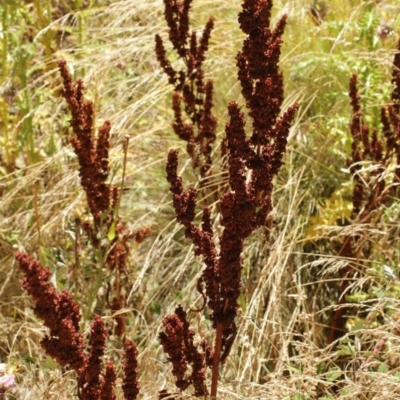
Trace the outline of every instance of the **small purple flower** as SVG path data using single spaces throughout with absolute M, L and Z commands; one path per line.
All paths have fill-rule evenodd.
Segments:
M 5 375 L 0 377 L 0 391 L 6 391 L 16 386 L 15 377 L 12 375 Z

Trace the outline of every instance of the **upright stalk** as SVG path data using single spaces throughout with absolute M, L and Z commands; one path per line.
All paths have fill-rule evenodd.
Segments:
M 194 188 L 184 189 L 181 177 L 177 176 L 178 156 L 176 149 L 169 152 L 166 171 L 177 219 L 185 228 L 185 236 L 193 242 L 195 254 L 203 257 L 205 267 L 199 279 L 197 289 L 205 298 L 212 325 L 216 332 L 213 349 L 204 339 L 200 344 L 202 352 L 189 346 L 188 333 L 192 334 L 189 328 L 181 329 L 190 325 L 179 306 L 172 316 L 164 318 L 165 331 L 160 336 L 162 344 L 174 366 L 173 372 L 177 379 L 177 387 L 182 391 L 193 383 L 197 396 L 206 396 L 208 391 L 204 389 L 205 367 L 211 367 L 211 399 L 216 400 L 219 380 L 219 367 L 228 357 L 237 334 L 236 318 L 241 287 L 242 255 L 245 240 L 257 229 L 268 224 L 268 217 L 272 208 L 273 179 L 282 165 L 290 126 L 299 105 L 293 104 L 280 117 L 283 100 L 283 78 L 278 66 L 283 32 L 286 22 L 286 15 L 279 20 L 274 30 L 269 29 L 272 1 L 258 0 L 245 0 L 239 18 L 241 29 L 248 35 L 243 44 L 243 50 L 237 54 L 238 77 L 252 122 L 252 135 L 247 138 L 244 115 L 235 101 L 228 104 L 229 121 L 226 125 L 224 142 L 227 148 L 227 162 L 230 191 L 220 196 L 219 201 L 220 223 L 223 229 L 218 247 L 214 238 L 213 210 L 206 205 L 203 209 L 201 226 L 194 224 L 197 192 Z M 181 2 L 166 0 L 166 19 L 171 27 L 176 27 L 176 20 L 168 13 L 169 7 L 176 12 L 185 29 L 171 30 L 171 34 L 178 44 L 175 48 L 181 49 L 179 39 L 184 43 L 188 17 L 183 11 L 188 10 L 191 0 Z M 181 120 L 179 105 L 175 100 L 175 131 L 183 133 L 193 130 Z M 165 59 L 163 48 L 158 44 L 158 58 L 172 81 L 176 74 Z M 192 368 L 190 373 L 185 371 L 189 363 Z M 200 378 L 204 380 L 201 385 L 195 380 Z M 208 104 L 212 104 L 211 96 Z
M 222 345 L 222 331 L 223 327 L 221 323 L 217 324 L 216 333 L 214 352 L 212 371 L 211 392 L 211 400 L 215 400 L 217 397 L 218 384 L 219 376 L 219 370 L 221 353 Z

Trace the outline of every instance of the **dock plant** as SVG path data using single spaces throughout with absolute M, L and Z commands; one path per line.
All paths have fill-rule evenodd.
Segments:
M 172 364 L 177 386 L 181 391 L 193 383 L 196 395 L 203 396 L 208 393 L 205 383 L 205 369 L 210 366 L 212 373 L 210 393 L 212 399 L 216 398 L 220 365 L 227 359 L 237 334 L 236 318 L 241 287 L 242 255 L 245 240 L 257 229 L 266 225 L 272 208 L 271 199 L 274 178 L 282 165 L 290 127 L 298 106 L 294 104 L 281 114 L 283 98 L 283 77 L 278 67 L 283 33 L 287 17 L 281 17 L 274 29 L 269 28 L 272 3 L 268 1 L 244 1 L 239 17 L 240 27 L 247 36 L 237 57 L 238 77 L 246 107 L 252 120 L 251 134 L 247 135 L 244 114 L 236 101 L 230 102 L 228 108 L 229 120 L 225 127 L 230 192 L 221 195 L 219 202 L 220 223 L 224 230 L 218 237 L 214 229 L 212 210 L 208 205 L 203 208 L 201 226 L 194 223 L 197 191 L 193 188 L 184 189 L 182 179 L 177 175 L 178 155 L 176 149 L 169 152 L 167 164 L 167 176 L 178 222 L 184 226 L 186 237 L 193 242 L 195 254 L 202 257 L 205 267 L 199 279 L 197 287 L 205 302 L 198 312 L 208 309 L 215 334 L 214 345 L 202 340 L 197 350 L 193 343 L 194 332 L 189 327 L 187 315 L 180 306 L 173 314 L 163 320 L 165 331 L 159 336 Z M 187 365 L 191 365 L 191 373 L 187 374 Z M 179 129 L 184 130 L 182 121 Z
M 360 96 L 357 85 L 358 81 L 357 73 L 352 75 L 349 85 L 349 95 L 351 102 L 352 113 L 349 125 L 352 139 L 352 151 L 347 163 L 353 182 L 351 225 L 365 227 L 364 231 L 359 229 L 343 237 L 341 247 L 338 255 L 349 263 L 340 271 L 342 280 L 339 286 L 338 295 L 338 307 L 333 315 L 327 340 L 328 345 L 345 333 L 346 315 L 346 294 L 352 282 L 357 274 L 365 275 L 368 262 L 376 256 L 376 249 L 366 235 L 369 226 L 379 224 L 382 216 L 382 210 L 384 206 L 389 207 L 398 196 L 400 179 L 400 118 L 400 40 L 397 45 L 397 53 L 394 57 L 392 72 L 392 89 L 390 100 L 381 107 L 381 127 L 380 132 L 375 128 L 369 127 L 365 120 L 365 113 L 360 104 Z M 368 286 L 364 285 L 363 290 L 368 291 Z M 360 272 L 360 262 L 363 267 Z
M 86 400 L 185 399 L 348 399 L 397 398 L 400 394 L 398 366 L 400 350 L 400 285 L 398 260 L 400 152 L 400 46 L 397 17 L 382 19 L 382 15 L 400 11 L 393 0 L 344 2 L 311 1 L 307 3 L 275 1 L 282 12 L 275 12 L 272 0 L 241 0 L 241 4 L 171 0 L 140 2 L 83 1 L 18 3 L 8 0 L 1 11 L 2 74 L 0 108 L 3 150 L 0 156 L 3 225 L 0 231 L 1 258 L 6 251 L 11 271 L 0 270 L 0 306 L 15 310 L 8 319 L 19 331 L 11 338 L 7 324 L 0 323 L 0 398 L 55 398 L 76 398 Z M 36 18 L 35 37 L 11 35 L 21 13 L 25 19 L 23 30 Z M 226 32 L 218 17 L 238 14 L 238 31 Z M 17 210 L 30 235 L 22 236 L 6 205 Z M 14 45 L 19 41 L 43 52 L 28 59 Z M 391 83 L 377 87 L 384 74 L 380 70 L 386 60 Z M 15 305 L 23 289 L 31 299 L 30 307 Z M 3 295 L 13 282 L 18 291 L 6 305 Z M 25 381 L 14 359 L 22 359 L 23 369 L 31 374 Z M 39 122 L 53 113 L 49 131 Z M 56 225 L 46 224 L 47 216 L 57 211 Z M 394 47 L 397 41 L 393 62 L 382 52 Z M 99 40 L 85 47 L 98 31 L 104 32 Z M 28 69 L 43 57 L 46 67 Z M 42 114 L 35 115 L 38 100 L 44 101 Z M 13 253 L 21 280 L 10 261 Z M 50 136 L 52 152 L 43 151 Z M 344 23 L 338 18 L 341 11 L 349 19 Z M 96 46 L 107 55 L 96 56 Z M 34 344 L 39 342 L 44 352 L 37 351 Z
M 236 318 L 241 287 L 242 254 L 245 240 L 257 229 L 266 225 L 272 206 L 273 179 L 282 165 L 290 126 L 298 106 L 294 104 L 283 112 L 283 77 L 279 69 L 280 50 L 286 17 L 282 16 L 274 29 L 270 28 L 272 1 L 244 1 L 239 17 L 240 27 L 247 37 L 237 57 L 238 77 L 252 124 L 247 135 L 245 117 L 237 101 L 230 102 L 228 108 L 229 119 L 225 129 L 225 142 L 230 191 L 220 196 L 218 205 L 222 234 L 218 237 L 213 226 L 215 217 L 210 206 L 203 207 L 201 228 L 194 223 L 197 192 L 194 188 L 184 189 L 182 179 L 177 175 L 178 153 L 175 149 L 169 152 L 167 164 L 167 177 L 178 222 L 184 226 L 186 237 L 193 242 L 196 255 L 201 255 L 206 266 L 199 279 L 197 287 L 205 302 L 197 312 L 208 310 L 215 333 L 214 345 L 204 340 L 200 343 L 195 342 L 187 313 L 180 305 L 173 315 L 163 318 L 164 331 L 159 336 L 168 358 L 172 363 L 177 387 L 181 392 L 193 384 L 196 396 L 207 396 L 206 368 L 211 367 L 211 398 L 216 400 L 220 366 L 227 359 L 237 334 Z M 94 108 L 92 102 L 84 100 L 82 81 L 73 82 L 65 61 L 60 60 L 59 68 L 63 81 L 62 95 L 66 100 L 72 116 L 70 123 L 73 133 L 70 141 L 78 158 L 81 185 L 85 192 L 91 220 L 82 222 L 82 228 L 97 253 L 97 282 L 94 292 L 96 296 L 103 281 L 105 269 L 109 271 L 109 285 L 115 293 L 111 306 L 112 311 L 117 311 L 125 305 L 121 277 L 125 273 L 127 241 L 132 238 L 139 242 L 149 233 L 146 229 L 135 233 L 127 230 L 119 219 L 118 210 L 121 192 L 118 187 L 107 182 L 109 174 L 110 123 L 106 120 L 94 136 Z M 50 332 L 41 342 L 46 352 L 60 364 L 74 370 L 78 376 L 78 396 L 82 399 L 113 399 L 116 376 L 113 362 L 107 362 L 103 371 L 101 358 L 104 354 L 106 332 L 101 316 L 95 316 L 91 325 L 90 342 L 88 346 L 80 330 L 80 309 L 68 291 L 57 292 L 50 282 L 51 272 L 26 254 L 17 253 L 16 257 L 25 276 L 22 285 L 34 299 L 36 315 L 43 319 Z M 189 33 L 189 13 L 191 1 L 165 0 L 165 15 L 173 47 L 185 62 L 186 70 L 177 72 L 169 64 L 161 37 L 156 35 L 156 49 L 157 57 L 171 84 L 175 85 L 172 104 L 174 115 L 173 128 L 178 137 L 187 142 L 187 151 L 192 160 L 194 169 L 199 169 L 201 178 L 205 179 L 212 165 L 211 155 L 212 145 L 215 140 L 216 119 L 211 112 L 213 104 L 213 80 L 204 81 L 203 63 L 214 20 L 209 18 L 198 44 L 195 32 Z M 123 388 L 126 399 L 136 398 L 139 387 L 137 380 L 137 351 L 133 341 L 126 340 L 126 363 Z M 125 333 L 125 320 L 117 318 L 115 333 L 121 337 Z M 181 110 L 182 104 L 191 123 L 184 123 Z M 93 298 L 89 302 L 89 315 L 92 307 Z M 160 399 L 168 394 L 161 390 Z M 123 183 L 126 161 L 125 157 L 123 167 Z M 192 372 L 186 371 L 189 364 Z

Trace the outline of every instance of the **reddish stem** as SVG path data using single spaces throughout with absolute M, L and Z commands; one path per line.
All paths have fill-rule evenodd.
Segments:
M 211 400 L 216 400 L 217 396 L 217 388 L 218 384 L 219 372 L 220 357 L 222 345 L 222 332 L 223 328 L 221 323 L 217 323 L 216 333 L 214 357 L 214 361 L 212 371 L 211 394 Z

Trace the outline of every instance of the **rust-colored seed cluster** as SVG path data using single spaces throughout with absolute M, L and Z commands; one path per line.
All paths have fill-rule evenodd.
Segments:
M 353 193 L 353 215 L 357 217 L 363 205 L 363 215 L 366 216 L 373 210 L 377 208 L 384 200 L 385 195 L 384 191 L 385 187 L 385 183 L 383 179 L 378 179 L 375 187 L 368 200 L 366 198 L 363 179 L 359 173 L 362 170 L 362 161 L 373 161 L 381 166 L 374 171 L 376 176 L 380 175 L 385 170 L 382 164 L 383 158 L 383 145 L 382 140 L 377 138 L 377 130 L 373 129 L 370 135 L 370 128 L 363 122 L 363 112 L 360 103 L 360 98 L 357 88 L 357 75 L 353 74 L 350 81 L 349 90 L 349 94 L 353 110 L 353 114 L 350 125 L 350 130 L 353 138 L 352 147 L 352 159 L 347 161 L 355 183 Z M 384 112 L 381 113 L 384 117 Z
M 81 369 L 87 361 L 84 351 L 86 344 L 79 330 L 80 315 L 78 306 L 66 290 L 58 294 L 49 281 L 51 274 L 50 270 L 41 266 L 38 262 L 30 258 L 28 254 L 20 253 L 16 253 L 15 256 L 25 277 L 21 282 L 22 286 L 33 299 L 35 304 L 34 311 L 36 316 L 42 319 L 45 325 L 50 329 L 50 333 L 42 340 L 42 344 L 48 354 L 52 357 L 62 366 L 67 366 L 76 371 Z
M 138 351 L 135 343 L 131 340 L 127 340 L 125 344 L 125 362 L 123 368 L 124 373 L 122 387 L 124 395 L 125 400 L 134 400 L 136 399 L 140 389 L 140 386 L 138 380 L 139 375 L 138 372 L 138 364 L 137 360 L 138 356 Z
M 350 122 L 350 131 L 353 139 L 351 159 L 347 161 L 354 183 L 352 201 L 353 205 L 352 216 L 352 223 L 369 223 L 377 210 L 388 201 L 390 195 L 396 195 L 400 178 L 400 93 L 400 39 L 397 46 L 397 52 L 394 57 L 392 79 L 393 89 L 390 102 L 381 108 L 381 131 L 379 135 L 377 129 L 372 129 L 364 122 L 364 113 L 361 106 L 357 85 L 357 75 L 353 74 L 350 80 L 349 89 L 349 95 L 353 113 Z M 342 276 L 338 296 L 338 307 L 331 320 L 327 343 L 330 344 L 344 334 L 346 321 L 345 316 L 346 308 L 341 306 L 345 301 L 344 293 L 348 290 L 349 283 L 353 268 L 350 263 L 341 272 Z M 363 246 L 363 239 L 361 235 L 350 235 L 344 237 L 339 256 L 345 259 L 369 259 L 371 246 Z M 396 169 L 393 179 L 383 179 L 383 174 L 395 160 Z M 366 162 L 374 164 L 374 168 L 366 172 L 362 164 Z
M 34 311 L 36 316 L 42 319 L 49 332 L 41 343 L 47 354 L 57 361 L 60 365 L 76 372 L 78 376 L 78 386 L 79 400 L 111 400 L 116 399 L 115 391 L 116 377 L 115 366 L 111 361 L 107 361 L 105 371 L 103 371 L 103 359 L 107 333 L 102 320 L 100 316 L 96 316 L 91 324 L 88 351 L 86 350 L 87 344 L 79 328 L 80 316 L 79 307 L 74 301 L 68 291 L 57 292 L 49 280 L 51 276 L 50 270 L 40 265 L 38 261 L 32 259 L 29 255 L 18 252 L 15 256 L 25 277 L 21 283 L 23 287 L 32 298 L 35 304 Z M 134 364 L 133 358 L 137 356 L 137 352 L 132 354 L 131 349 L 134 345 L 130 341 L 130 346 L 126 351 L 126 355 L 124 385 L 128 387 L 136 387 L 136 393 L 139 389 L 136 370 L 128 371 Z M 133 400 L 137 398 L 132 395 L 125 400 Z
M 396 162 L 396 181 L 400 179 L 400 126 L 400 96 L 400 56 L 397 52 L 394 58 L 392 79 L 393 89 L 390 102 L 381 108 L 381 118 L 382 132 L 379 136 L 376 129 L 371 129 L 365 124 L 357 87 L 357 75 L 353 74 L 350 81 L 349 94 L 353 111 L 350 128 L 353 139 L 352 148 L 352 158 L 347 161 L 355 183 L 353 194 L 353 216 L 363 220 L 384 203 L 389 193 L 392 189 L 385 180 L 380 178 L 383 172 L 387 169 L 394 158 Z M 359 175 L 364 161 L 372 162 L 377 166 L 371 174 L 370 179 L 374 179 L 373 188 L 367 193 L 363 178 Z M 400 50 L 400 40 L 396 49 Z
M 88 205 L 94 221 L 93 226 L 87 221 L 82 222 L 82 226 L 87 233 L 91 241 L 96 247 L 100 245 L 98 234 L 101 229 L 108 231 L 114 222 L 114 217 L 113 213 L 119 201 L 119 190 L 117 186 L 106 183 L 109 173 L 109 152 L 110 144 L 109 140 L 111 125 L 108 120 L 99 128 L 97 138 L 94 134 L 94 115 L 93 102 L 83 100 L 83 83 L 81 79 L 74 83 L 68 70 L 65 60 L 59 60 L 59 67 L 60 73 L 63 79 L 63 86 L 61 93 L 66 100 L 72 115 L 70 123 L 74 133 L 70 140 L 78 157 L 81 184 L 86 194 Z M 136 232 L 132 232 L 126 229 L 118 219 L 115 228 L 115 237 L 111 244 L 114 250 L 108 254 L 107 263 L 110 270 L 119 269 L 122 273 L 126 265 L 126 242 L 133 239 L 140 243 L 150 234 L 150 229 L 145 227 Z
M 59 60 L 59 67 L 60 73 L 63 79 L 63 86 L 61 93 L 66 100 L 72 115 L 70 123 L 74 133 L 70 140 L 78 157 L 81 185 L 85 191 L 88 205 L 93 218 L 93 222 L 83 221 L 82 226 L 94 248 L 102 248 L 103 253 L 107 254 L 105 264 L 111 272 L 116 271 L 124 276 L 126 269 L 128 252 L 127 247 L 127 242 L 134 239 L 139 243 L 145 239 L 150 233 L 150 228 L 143 228 L 136 232 L 129 231 L 114 213 L 119 200 L 119 188 L 106 182 L 109 174 L 110 122 L 106 121 L 99 129 L 97 139 L 94 134 L 94 111 L 92 102 L 83 100 L 83 83 L 80 79 L 74 83 L 68 70 L 65 60 Z M 122 292 L 122 287 L 115 285 L 115 296 L 111 301 L 107 300 L 111 305 L 112 311 L 117 311 L 125 306 L 125 296 Z M 122 336 L 125 332 L 125 317 L 121 315 L 115 318 L 116 323 L 115 334 Z M 110 243 L 103 244 L 100 239 L 106 235 L 110 229 L 115 229 L 115 234 Z
M 209 350 L 203 352 L 203 357 L 213 369 L 212 398 L 216 392 L 216 377 L 219 364 L 224 362 L 229 353 L 237 332 L 235 321 L 238 306 L 237 302 L 241 287 L 242 254 L 244 241 L 254 230 L 264 225 L 271 208 L 272 181 L 282 164 L 290 126 L 299 105 L 295 104 L 280 116 L 283 99 L 283 79 L 278 67 L 280 54 L 281 38 L 287 17 L 282 17 L 273 31 L 269 27 L 272 3 L 268 1 L 244 1 L 243 10 L 239 15 L 239 22 L 242 29 L 248 36 L 244 42 L 242 51 L 237 54 L 238 76 L 249 113 L 253 120 L 252 135 L 248 138 L 246 134 L 244 116 L 236 102 L 231 102 L 228 107 L 229 121 L 225 128 L 230 191 L 220 197 L 219 207 L 223 232 L 219 238 L 219 249 L 217 249 L 211 219 L 211 208 L 204 206 L 201 227 L 194 225 L 197 191 L 193 188 L 184 190 L 181 178 L 177 175 L 178 155 L 177 150 L 171 150 L 168 157 L 166 171 L 177 219 L 185 228 L 185 233 L 195 246 L 195 254 L 202 256 L 206 266 L 199 280 L 198 289 L 204 296 L 206 304 L 210 310 L 210 317 L 216 330 L 216 340 L 213 352 Z M 182 317 L 182 311 L 179 307 L 173 316 L 165 318 L 164 323 L 166 333 L 161 335 L 164 348 L 168 345 L 170 359 L 173 363 L 178 388 L 182 390 L 186 388 L 188 381 L 181 378 L 187 367 L 181 358 L 185 351 L 181 335 L 176 333 L 187 322 Z M 210 348 L 202 344 L 203 349 Z
M 186 0 L 182 2 L 175 0 L 164 0 L 165 8 L 165 17 L 169 30 L 169 39 L 174 49 L 185 64 L 186 70 L 177 71 L 172 67 L 167 57 L 163 41 L 160 36 L 156 34 L 156 55 L 161 66 L 168 77 L 169 81 L 174 87 L 174 91 L 172 99 L 172 108 L 174 112 L 174 119 L 173 128 L 178 137 L 187 143 L 187 151 L 192 160 L 194 169 L 199 169 L 201 179 L 206 179 L 212 163 L 211 156 L 212 147 L 216 137 L 215 131 L 217 124 L 216 119 L 212 113 L 213 101 L 213 83 L 211 79 L 204 82 L 204 74 L 203 65 L 214 23 L 212 17 L 208 20 L 199 41 L 196 32 L 189 32 L 189 13 L 192 0 Z M 185 123 L 182 107 L 190 121 Z
M 71 76 L 68 71 L 65 60 L 59 60 L 59 68 L 63 81 L 63 89 L 61 89 L 61 94 L 66 100 L 72 115 L 71 124 L 75 136 L 70 139 L 78 158 L 80 168 L 79 170 L 82 186 L 85 190 L 89 207 L 97 228 L 99 227 L 102 215 L 104 212 L 108 213 L 109 209 L 113 207 L 118 198 L 118 190 L 115 186 L 111 188 L 106 182 L 109 173 L 108 156 L 110 143 L 109 140 L 111 125 L 109 121 L 105 121 L 98 131 L 98 137 L 96 141 L 93 133 L 94 127 L 94 110 L 92 102 L 83 100 L 83 90 L 84 88 L 82 79 L 73 84 Z M 110 204 L 113 198 L 113 204 Z
M 176 377 L 176 386 L 183 391 L 192 383 L 195 389 L 195 396 L 204 396 L 207 392 L 205 385 L 205 356 L 199 352 L 194 344 L 194 331 L 190 329 L 186 314 L 182 307 L 178 307 L 173 315 L 166 317 L 163 321 L 165 332 L 160 333 L 160 339 L 165 352 L 168 356 L 168 361 L 172 362 L 173 368 L 172 374 Z M 191 374 L 186 377 L 189 364 L 191 367 Z
M 126 274 L 125 268 L 127 264 L 127 241 L 131 239 L 141 242 L 149 235 L 150 231 L 147 227 L 133 233 L 126 229 L 114 212 L 118 202 L 119 193 L 118 188 L 107 183 L 108 169 L 110 122 L 105 122 L 98 132 L 97 139 L 94 135 L 94 120 L 93 103 L 83 101 L 83 83 L 79 80 L 73 83 L 65 62 L 61 59 L 59 66 L 64 85 L 62 92 L 72 113 L 71 125 L 75 135 L 70 139 L 78 158 L 81 183 L 85 191 L 90 212 L 94 222 L 85 221 L 81 224 L 94 247 L 103 249 L 107 256 L 105 263 L 110 271 L 118 274 L 113 287 L 114 296 L 110 306 L 112 311 L 117 311 L 126 306 L 120 274 Z M 106 362 L 104 369 L 102 360 L 106 343 L 107 332 L 100 316 L 95 316 L 91 325 L 88 347 L 79 327 L 80 317 L 80 309 L 68 291 L 57 292 L 50 282 L 51 272 L 26 254 L 16 253 L 16 258 L 25 277 L 21 285 L 33 298 L 35 304 L 34 311 L 37 316 L 42 319 L 51 332 L 41 342 L 47 354 L 53 358 L 62 366 L 75 371 L 78 376 L 78 395 L 81 400 L 115 400 L 116 369 L 111 361 Z M 126 356 L 124 369 L 123 388 L 126 400 L 134 400 L 139 392 L 137 365 L 137 350 L 133 342 L 127 341 Z M 116 317 L 115 334 L 121 337 L 125 334 L 125 318 L 121 315 Z M 114 237 L 106 246 L 100 239 L 112 228 L 116 231 Z M 107 287 L 107 301 L 111 287 Z

